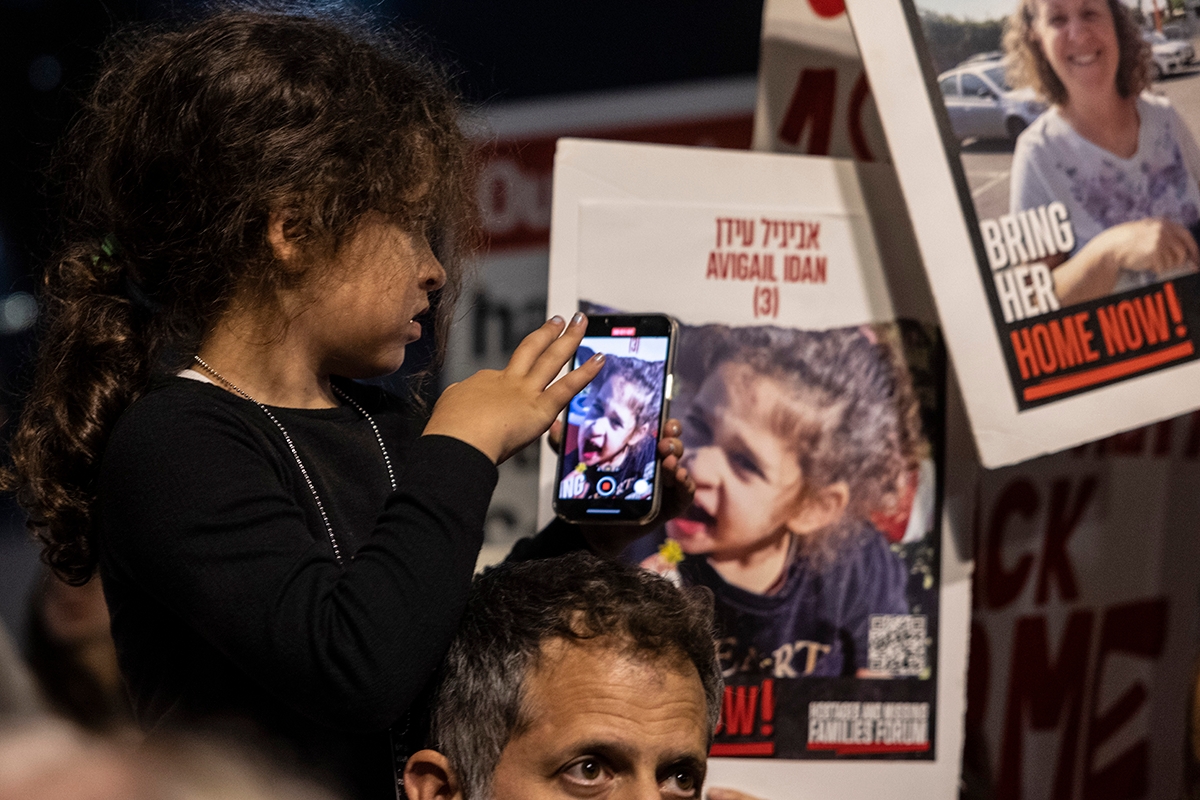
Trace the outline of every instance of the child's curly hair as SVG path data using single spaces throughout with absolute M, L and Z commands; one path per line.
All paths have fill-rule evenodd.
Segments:
M 92 507 L 99 459 L 114 421 L 146 388 L 154 370 L 177 371 L 235 296 L 273 312 L 279 290 L 322 278 L 319 268 L 369 214 L 382 214 L 414 234 L 428 237 L 448 276 L 436 302 L 436 332 L 444 334 L 461 284 L 463 259 L 478 243 L 472 148 L 459 126 L 458 105 L 443 75 L 405 45 L 347 17 L 228 7 L 178 30 L 137 32 L 111 42 L 97 82 L 59 155 L 67 193 L 65 245 L 46 271 L 42 288 L 43 326 L 34 386 L 12 443 L 13 469 L 4 480 L 29 514 L 29 525 L 44 545 L 44 559 L 68 583 L 85 583 L 97 560 L 91 541 Z M 266 239 L 271 214 L 286 213 L 287 232 L 307 256 L 305 270 L 284 269 Z
M 653 434 L 657 434 L 656 428 L 661 408 L 660 390 L 664 380 L 664 364 L 632 357 L 607 355 L 603 367 L 591 385 L 598 388 L 613 380 L 623 380 L 633 391 L 629 408 L 635 413 L 637 426 L 647 425 Z
M 748 366 L 754 375 L 770 378 L 785 388 L 792 402 L 770 415 L 769 422 L 777 436 L 790 443 L 798 457 L 806 493 L 843 481 L 849 486 L 849 502 L 840 522 L 803 540 L 804 556 L 820 561 L 833 557 L 842 540 L 875 511 L 893 501 L 901 472 L 912 464 L 922 439 L 916 401 L 900 352 L 871 328 L 846 328 L 823 331 L 806 331 L 765 326 L 732 328 L 710 340 L 715 344 L 705 364 L 705 374 L 711 374 L 724 364 L 734 363 Z

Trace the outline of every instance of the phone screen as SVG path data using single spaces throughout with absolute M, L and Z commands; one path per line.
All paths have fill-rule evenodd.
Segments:
M 657 444 L 665 416 L 670 372 L 673 322 L 662 315 L 628 317 L 611 315 L 590 319 L 588 332 L 576 352 L 576 367 L 598 353 L 606 354 L 606 362 L 598 376 L 569 403 L 559 465 L 555 509 L 566 518 L 581 521 L 625 521 L 646 518 L 657 508 Z

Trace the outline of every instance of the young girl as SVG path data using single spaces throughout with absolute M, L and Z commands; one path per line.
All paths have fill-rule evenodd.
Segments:
M 149 729 L 250 722 L 357 797 L 395 797 L 388 727 L 402 735 L 404 720 L 456 630 L 480 545 L 496 464 L 544 432 L 566 402 L 598 372 L 600 357 L 551 384 L 586 331 L 582 314 L 566 324 L 556 316 L 524 340 L 505 370 L 483 372 L 444 391 L 422 433 L 410 403 L 351 380 L 393 372 L 430 321 L 441 341 L 475 233 L 471 146 L 458 128 L 456 104 L 438 74 L 399 45 L 348 21 L 229 9 L 175 32 L 148 35 L 113 47 L 66 150 L 74 187 L 65 250 L 47 272 L 43 289 L 44 325 L 36 382 L 12 445 L 15 486 L 51 567 L 74 584 L 101 573 L 121 666 L 141 724 Z M 583 546 L 577 533 L 523 543 L 524 558 Z M 683 452 L 676 439 L 661 452 Z
M 702 380 L 685 413 L 686 464 L 697 486 L 693 506 L 666 526 L 669 537 L 686 556 L 677 568 L 684 582 L 709 586 L 716 595 L 723 667 L 728 678 L 744 672 L 779 677 L 869 675 L 867 645 L 871 614 L 908 614 L 906 567 L 868 518 L 894 495 L 915 435 L 915 407 L 905 374 L 894 366 L 886 349 L 857 328 L 813 332 L 758 327 L 725 329 L 704 366 Z M 670 569 L 670 559 L 658 554 L 643 563 L 662 572 Z

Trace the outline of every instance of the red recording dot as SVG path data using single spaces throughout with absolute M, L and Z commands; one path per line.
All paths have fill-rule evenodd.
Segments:
M 810 5 L 815 13 L 819 16 L 827 18 L 831 18 L 841 15 L 845 10 L 844 0 L 809 0 Z

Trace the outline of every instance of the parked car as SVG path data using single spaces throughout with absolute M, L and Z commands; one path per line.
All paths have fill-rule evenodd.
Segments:
M 1012 89 L 1007 82 L 1002 62 L 997 57 L 985 60 L 969 59 L 958 66 L 939 75 L 938 83 L 953 130 L 960 141 L 971 138 L 1013 140 L 1047 108 L 1046 104 L 1039 100 L 1031 88 Z
M 1150 46 L 1151 51 L 1153 78 L 1157 80 L 1180 71 L 1192 65 L 1195 59 L 1194 49 L 1190 41 L 1173 39 L 1168 38 L 1162 33 L 1155 31 L 1145 31 L 1142 36 Z

